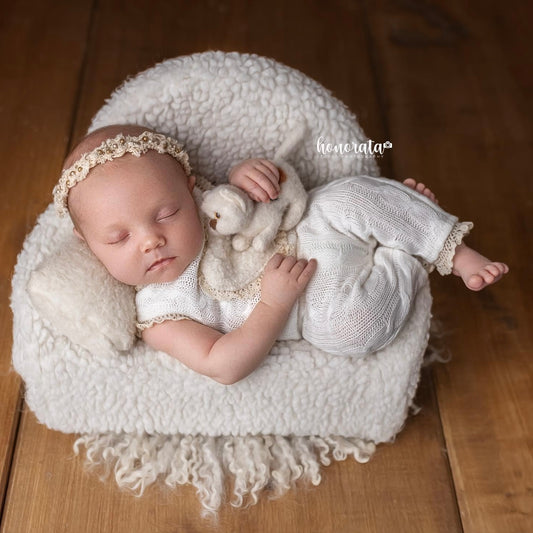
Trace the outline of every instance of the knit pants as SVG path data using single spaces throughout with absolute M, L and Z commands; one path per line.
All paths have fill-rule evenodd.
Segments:
M 435 265 L 441 273 L 451 273 L 451 262 L 456 246 L 472 227 L 472 223 L 458 223 L 457 217 L 448 214 L 426 197 L 399 183 L 388 179 L 359 176 L 336 180 L 311 191 L 306 213 L 296 229 L 298 237 L 298 257 L 317 258 L 318 268 L 299 303 L 299 320 L 303 337 L 316 346 L 332 354 L 345 355 L 365 354 L 379 350 L 394 339 L 406 321 L 418 291 L 427 281 L 427 271 L 423 264 Z

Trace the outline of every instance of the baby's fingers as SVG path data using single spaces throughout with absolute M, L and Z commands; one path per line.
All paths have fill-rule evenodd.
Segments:
M 268 262 L 265 268 L 265 271 L 274 270 L 279 268 L 283 261 L 285 257 L 284 255 L 280 253 L 276 253 Z
M 280 191 L 279 179 L 280 181 L 280 171 L 278 167 L 272 162 L 266 159 L 261 159 L 257 161 L 258 166 L 264 174 L 270 181 L 274 187 L 276 191 Z
M 297 263 L 297 258 L 291 255 L 289 255 L 284 257 L 279 269 L 280 270 L 287 273 L 292 273 L 292 272 L 294 268 Z
M 268 202 L 270 198 L 269 193 L 252 177 L 248 175 L 246 177 L 247 183 L 243 184 L 242 188 L 247 191 L 249 195 L 254 201 L 259 202 Z
M 311 259 L 308 261 L 302 260 L 298 261 L 297 266 L 302 262 L 302 267 L 298 266 L 299 270 L 301 268 L 297 279 L 298 283 L 305 285 L 310 281 L 315 272 L 317 267 L 317 263 L 316 259 Z
M 259 185 L 268 197 L 267 200 L 277 198 L 280 190 L 279 179 L 279 169 L 274 164 L 267 160 L 256 160 L 253 164 L 253 171 L 249 172 L 248 176 Z
M 300 286 L 305 287 L 312 277 L 316 270 L 317 265 L 317 261 L 314 259 L 308 260 L 304 259 L 296 260 L 294 257 L 294 263 L 290 271 L 291 276 Z
M 290 272 L 297 280 L 308 264 L 308 262 L 306 259 L 302 259 L 296 260 L 296 258 L 294 258 L 294 263 L 291 269 L 290 268 Z

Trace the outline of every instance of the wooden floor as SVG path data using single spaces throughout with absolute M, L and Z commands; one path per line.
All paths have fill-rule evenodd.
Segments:
M 0 206 L 0 329 L 0 488 L 2 496 L 1 533 L 42 532 L 321 532 L 522 533 L 533 531 L 532 298 L 531 282 L 533 210 L 531 169 L 533 92 L 532 38 L 533 3 L 516 0 L 495 3 L 478 0 L 399 0 L 307 2 L 225 0 L 127 2 L 119 0 L 22 0 L 3 4 L 0 20 L 0 151 L 3 170 Z M 218 527 L 199 518 L 198 500 L 190 487 L 174 492 L 153 489 L 140 500 L 86 473 L 71 449 L 75 436 L 56 433 L 39 424 L 21 401 L 22 382 L 10 368 L 12 317 L 8 306 L 11 273 L 26 233 L 51 200 L 51 191 L 70 143 L 85 131 L 92 116 L 119 82 L 162 59 L 212 49 L 259 53 L 295 67 L 322 83 L 355 112 L 372 140 L 393 142 L 391 154 L 380 162 L 384 176 L 401 179 L 411 176 L 432 186 L 446 209 L 477 225 L 469 242 L 512 268 L 504 282 L 482 293 L 464 291 L 457 279 L 433 277 L 434 315 L 442 321 L 452 362 L 425 370 L 417 399 L 422 413 L 410 419 L 394 444 L 381 446 L 366 466 L 350 460 L 326 468 L 319 488 L 298 488 L 279 501 L 264 500 L 247 510 L 222 509 Z

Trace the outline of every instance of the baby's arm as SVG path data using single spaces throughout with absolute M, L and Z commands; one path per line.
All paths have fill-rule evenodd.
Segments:
M 264 159 L 247 159 L 235 166 L 230 170 L 228 179 L 229 183 L 242 189 L 247 192 L 251 199 L 257 202 L 268 202 L 277 198 L 279 194 L 280 188 L 279 181 L 280 177 L 279 170 L 271 161 Z
M 144 330 L 142 339 L 156 350 L 160 350 L 176 358 L 193 370 L 210 377 L 223 384 L 232 384 L 244 378 L 259 366 L 284 328 L 292 307 L 307 285 L 316 268 L 316 261 L 297 260 L 293 257 L 276 254 L 266 266 L 261 287 L 261 299 L 242 326 L 226 334 L 192 320 L 167 321 Z

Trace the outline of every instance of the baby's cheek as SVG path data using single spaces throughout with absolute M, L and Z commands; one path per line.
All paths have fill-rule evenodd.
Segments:
M 110 250 L 96 250 L 93 250 L 93 252 L 112 277 L 123 283 L 132 284 L 131 276 L 129 270 L 125 254 L 122 255 L 115 252 L 110 252 Z

